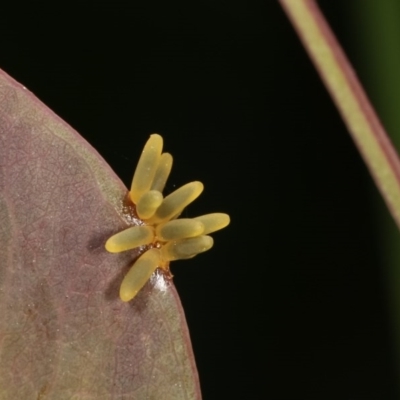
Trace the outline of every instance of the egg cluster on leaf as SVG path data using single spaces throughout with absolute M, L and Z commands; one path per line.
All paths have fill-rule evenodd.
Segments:
M 138 258 L 123 279 L 120 289 L 120 300 L 127 302 L 134 298 L 139 291 L 158 267 L 165 268 L 170 261 L 191 258 L 202 252 L 209 250 L 213 245 L 213 239 L 209 234 L 225 227 L 230 223 L 229 215 L 222 213 L 214 213 L 192 218 L 178 218 L 185 207 L 195 200 L 203 190 L 203 183 L 196 181 L 186 184 L 164 198 L 162 193 L 172 167 L 172 156 L 168 153 L 162 153 L 163 143 L 162 136 L 153 133 L 144 148 L 135 171 L 129 195 L 131 201 L 135 204 L 138 217 L 143 221 L 143 225 L 133 226 L 110 237 L 107 241 L 105 246 L 107 251 L 114 253 L 120 252 L 146 245 L 151 247 Z

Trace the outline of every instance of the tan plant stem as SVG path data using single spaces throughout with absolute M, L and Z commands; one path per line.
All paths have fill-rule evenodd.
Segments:
M 400 229 L 400 161 L 385 131 L 345 55 L 328 24 L 314 0 L 280 0 L 281 4 L 291 21 L 334 101 L 345 123 L 373 177 L 393 217 Z

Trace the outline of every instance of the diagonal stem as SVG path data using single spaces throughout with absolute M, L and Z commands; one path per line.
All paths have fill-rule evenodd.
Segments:
M 400 228 L 400 161 L 386 133 L 345 55 L 328 24 L 314 0 L 279 0 L 292 23 L 333 99 L 371 174 L 399 228 Z

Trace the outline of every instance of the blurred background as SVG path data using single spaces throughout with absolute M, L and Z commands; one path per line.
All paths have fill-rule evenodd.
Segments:
M 189 327 L 204 399 L 272 399 L 399 399 L 400 322 L 400 262 L 399 235 L 338 114 L 277 1 L 212 1 L 196 2 L 173 1 L 57 3 L 57 7 L 32 2 L 1 12 L 0 67 L 28 88 L 90 142 L 128 186 L 141 149 L 151 132 L 163 134 L 166 151 L 173 153 L 175 161 L 167 192 L 191 180 L 203 180 L 206 192 L 186 211 L 189 217 L 219 210 L 231 214 L 231 227 L 214 235 L 215 248 L 191 261 L 174 263 L 172 268 Z M 319 3 L 343 45 L 391 135 L 399 133 L 400 5 L 397 0 L 324 0 Z

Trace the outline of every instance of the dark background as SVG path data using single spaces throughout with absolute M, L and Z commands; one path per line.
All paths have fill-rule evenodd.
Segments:
M 204 181 L 206 191 L 187 211 L 188 217 L 215 211 L 227 211 L 233 219 L 229 228 L 215 234 L 215 248 L 191 261 L 175 263 L 172 267 L 190 329 L 204 400 L 223 399 L 398 399 L 393 339 L 381 242 L 380 217 L 376 214 L 381 202 L 364 165 L 332 103 L 277 1 L 211 1 L 197 2 L 96 2 L 76 5 L 54 1 L 52 6 L 31 2 L 3 12 L 0 29 L 0 67 L 23 84 L 78 131 L 95 147 L 128 186 L 142 147 L 151 132 L 163 134 L 166 148 L 176 159 L 167 191 L 194 179 Z M 345 1 L 320 2 L 353 61 L 360 63 L 351 35 L 355 28 Z

